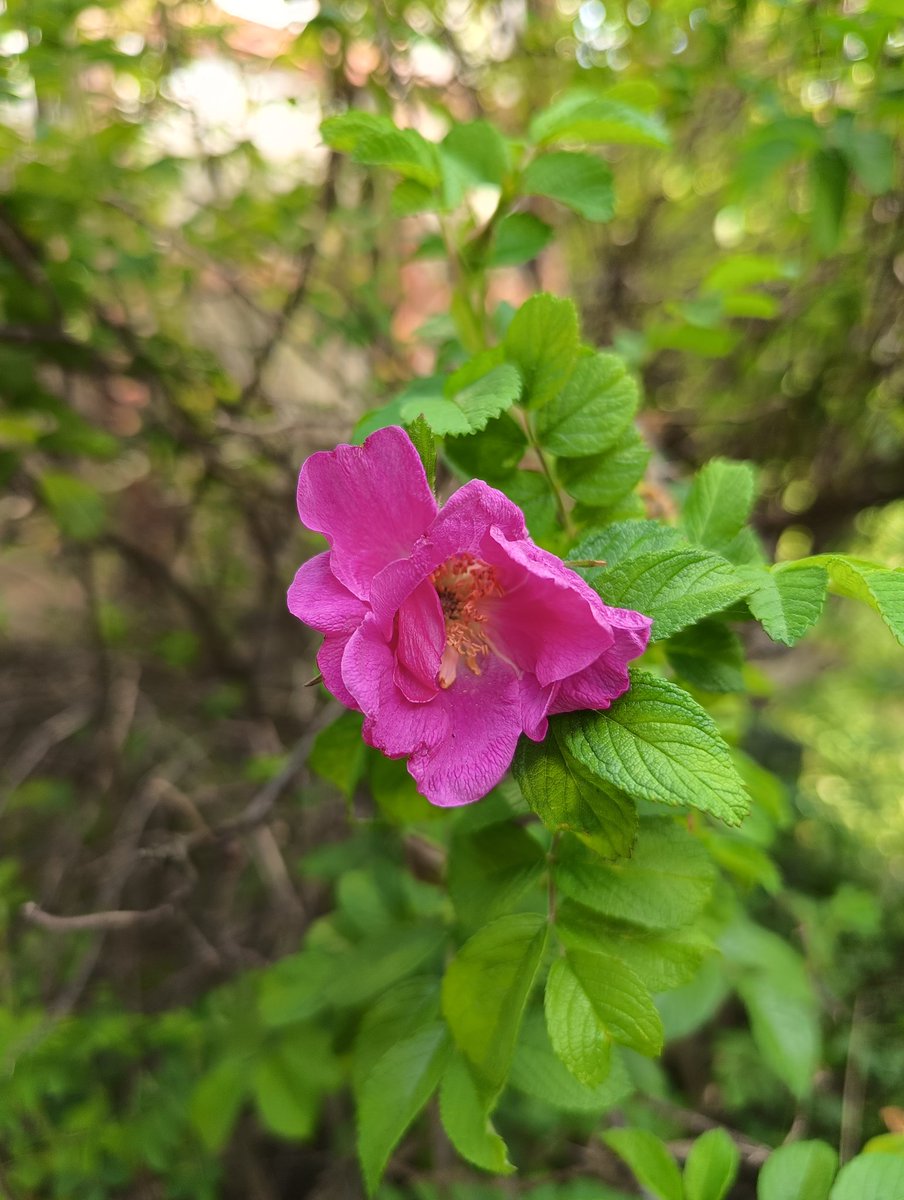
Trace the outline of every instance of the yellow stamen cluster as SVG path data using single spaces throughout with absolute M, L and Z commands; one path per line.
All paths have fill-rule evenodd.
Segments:
M 491 597 L 500 597 L 503 592 L 491 567 L 466 552 L 449 559 L 432 573 L 431 578 L 440 600 L 445 621 L 446 642 L 439 674 L 440 687 L 447 688 L 454 682 L 459 661 L 463 660 L 470 671 L 477 676 L 481 674 L 480 659 L 485 658 L 492 648 L 484 628 L 488 615 L 482 610 L 481 603 Z

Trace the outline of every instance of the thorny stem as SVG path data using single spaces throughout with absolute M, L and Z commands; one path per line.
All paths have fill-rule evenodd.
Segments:
M 512 411 L 520 418 L 522 427 L 532 449 L 535 453 L 539 462 L 541 470 L 547 480 L 554 497 L 559 517 L 560 524 L 570 539 L 575 537 L 576 529 L 565 501 L 564 496 L 547 457 L 534 432 L 528 414 L 516 404 Z

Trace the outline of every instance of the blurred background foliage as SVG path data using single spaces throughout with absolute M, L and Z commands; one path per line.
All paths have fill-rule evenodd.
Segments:
M 394 4 L 305 0 L 6 0 L 0 7 L 0 574 L 2 807 L 0 1025 L 0 1190 L 12 1198 L 356 1195 L 350 1106 L 336 1090 L 343 1040 L 254 1017 L 262 969 L 289 953 L 335 893 L 352 942 L 381 925 L 355 865 L 389 849 L 370 826 L 348 832 L 345 800 L 365 766 L 383 814 L 398 824 L 429 819 L 399 765 L 364 757 L 354 722 L 315 772 L 299 771 L 326 710 L 310 679 L 316 639 L 286 615 L 283 593 L 300 556 L 314 550 L 293 515 L 296 469 L 307 452 L 348 438 L 358 417 L 443 364 L 455 275 L 494 209 L 499 189 L 473 188 L 458 224 L 419 214 L 416 193 L 324 146 L 319 122 L 352 107 L 385 114 L 438 140 L 454 122 L 486 118 L 514 140 L 565 87 L 609 88 L 640 112 L 661 114 L 671 147 L 611 146 L 604 152 L 616 182 L 610 221 L 593 221 L 543 195 L 518 204 L 523 217 L 496 244 L 485 292 L 500 313 L 541 287 L 577 298 L 588 339 L 623 353 L 643 380 L 642 427 L 655 448 L 648 503 L 665 511 L 694 468 L 715 452 L 757 463 L 764 488 L 755 524 L 781 560 L 841 547 L 892 566 L 904 566 L 904 196 L 901 188 L 904 10 L 900 0 L 584 0 L 427 0 Z M 805 1106 L 762 1061 L 743 1015 L 710 978 L 688 1000 L 663 1067 L 636 1066 L 668 1125 L 669 1095 L 772 1143 L 797 1119 L 831 1140 L 881 1133 L 880 1107 L 904 1103 L 900 1012 L 904 846 L 904 672 L 875 613 L 832 609 L 814 641 L 790 656 L 751 634 L 755 700 L 744 714 L 761 760 L 783 780 L 790 815 L 774 849 L 785 883 L 751 879 L 749 908 L 798 941 L 829 1023 L 824 1072 Z M 588 1127 L 523 1092 L 504 1114 L 505 1134 L 541 1180 L 567 1178 L 569 1141 Z M 129 927 L 54 928 L 50 914 L 146 910 Z M 399 911 L 423 911 L 428 893 L 400 873 Z M 411 1195 L 433 1195 L 430 1170 L 407 1161 Z M 437 1179 L 449 1155 L 435 1145 Z

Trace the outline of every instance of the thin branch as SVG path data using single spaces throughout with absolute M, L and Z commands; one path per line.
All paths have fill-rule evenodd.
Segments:
M 56 915 L 46 911 L 32 900 L 21 906 L 21 916 L 28 922 L 52 933 L 65 934 L 89 931 L 102 932 L 126 930 L 154 924 L 175 918 L 177 910 L 173 903 L 168 902 L 147 910 L 109 910 L 69 916 Z

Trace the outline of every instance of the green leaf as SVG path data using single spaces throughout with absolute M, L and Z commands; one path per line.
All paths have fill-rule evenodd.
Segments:
M 530 140 L 543 145 L 563 140 L 578 140 L 607 144 L 627 144 L 663 147 L 669 145 L 669 136 L 660 118 L 619 101 L 600 97 L 585 89 L 576 89 L 567 93 L 534 118 L 530 126 Z
M 856 128 L 852 122 L 839 123 L 835 126 L 837 143 L 866 191 L 872 195 L 882 195 L 894 187 L 895 163 L 895 147 L 893 139 L 886 132 L 876 129 Z
M 627 559 L 634 558 L 644 554 L 688 548 L 686 540 L 680 531 L 655 520 L 627 520 L 614 523 L 599 530 L 591 530 L 568 553 L 565 561 L 573 560 L 601 561 L 612 567 Z M 599 570 L 592 568 L 579 568 L 580 572 L 586 578 L 599 578 Z
M 395 1044 L 379 1060 L 363 1082 L 358 1099 L 358 1152 L 368 1193 L 372 1195 L 376 1189 L 391 1153 L 438 1085 L 447 1061 L 450 1047 L 446 1027 L 440 1022 L 436 1022 Z
M 582 457 L 599 454 L 609 450 L 618 443 L 630 425 L 638 406 L 638 390 L 635 382 L 627 372 L 623 360 L 614 354 L 601 354 L 579 360 L 570 379 L 561 392 L 540 411 L 537 418 L 537 435 L 544 449 L 559 457 Z
M 576 309 L 571 301 L 542 293 L 528 300 L 514 316 L 505 337 L 505 351 L 507 359 L 518 368 L 524 381 L 523 404 L 537 409 L 549 401 L 566 383 L 572 371 L 579 347 L 578 320 Z
M 653 618 L 652 640 L 657 641 L 671 636 L 680 630 L 730 606 L 747 595 L 752 584 L 726 560 L 709 551 L 698 549 L 655 551 L 623 562 L 602 574 L 593 582 L 606 604 L 633 609 Z
M 828 571 L 830 589 L 833 593 L 861 601 L 878 612 L 898 642 L 904 646 L 904 568 L 885 568 L 855 557 L 832 554 L 824 554 L 783 565 L 782 571 L 795 576 L 814 567 L 823 568 Z
M 603 864 L 578 845 L 564 845 L 555 872 L 556 885 L 564 895 L 614 921 L 628 923 L 646 930 L 671 930 L 686 924 L 700 912 L 710 898 L 714 875 L 713 867 L 704 847 L 684 828 L 669 818 L 646 818 L 641 824 L 637 845 L 631 859 Z M 564 907 L 557 919 L 567 930 L 575 927 L 570 910 Z
M 389 118 L 357 112 L 328 119 L 321 124 L 321 133 L 326 143 L 334 148 L 349 153 L 354 160 L 364 165 L 385 167 L 416 183 L 432 188 L 440 184 L 441 176 L 437 147 L 414 129 L 399 129 Z
M 317 735 L 307 763 L 314 772 L 333 785 L 345 796 L 350 799 L 353 795 L 364 772 L 366 751 L 361 735 L 362 718 L 360 714 L 348 711 L 343 713 Z
M 455 1148 L 466 1160 L 483 1169 L 498 1174 L 511 1174 L 514 1168 L 509 1160 L 506 1145 L 491 1123 L 492 1095 L 479 1087 L 463 1057 L 455 1053 L 448 1062 L 440 1088 L 440 1117 L 444 1130 Z
M 585 775 L 574 761 L 564 755 L 558 741 L 559 718 L 553 717 L 550 723 L 550 733 L 541 745 L 525 737 L 520 738 L 513 764 L 513 774 L 527 802 L 549 829 L 575 832 L 602 858 L 624 857 L 630 854 L 635 841 L 637 822 L 635 806 L 630 799 L 612 790 L 606 791 Z
M 306 1139 L 311 1136 L 318 1116 L 320 1094 L 325 1089 L 336 1085 L 338 1081 L 327 1035 L 320 1029 L 308 1027 L 288 1031 L 276 1041 L 258 1051 L 251 1076 L 251 1086 L 258 1112 L 265 1127 L 285 1138 Z
M 809 1094 L 821 1057 L 821 1036 L 818 1001 L 804 961 L 783 938 L 745 919 L 732 922 L 721 934 L 720 943 L 727 969 L 747 1010 L 754 1040 L 763 1059 L 796 1097 Z
M 746 600 L 747 606 L 772 640 L 789 646 L 795 644 L 818 619 L 824 606 L 828 582 L 828 574 L 824 567 L 818 565 L 802 567 L 790 563 L 793 569 L 780 565 L 769 570 L 753 567 L 743 569 L 743 575 L 753 586 Z
M 417 925 L 399 925 L 391 927 L 354 947 L 337 954 L 320 949 L 309 949 L 285 959 L 266 972 L 260 991 L 260 1013 L 265 1026 L 277 1027 L 305 1019 L 329 1007 L 361 1006 L 402 979 L 412 974 L 439 951 L 445 938 L 445 932 L 437 926 L 422 923 Z
M 904 1195 L 904 1155 L 870 1154 L 857 1157 L 843 1167 L 831 1192 L 830 1200 L 897 1200 Z
M 702 290 L 729 293 L 743 291 L 753 286 L 787 279 L 795 274 L 794 266 L 779 258 L 752 254 L 736 254 L 722 260 L 709 272 L 702 284 Z
M 553 238 L 554 232 L 550 226 L 531 213 L 512 213 L 501 220 L 496 227 L 492 247 L 487 261 L 489 267 L 496 267 L 520 265 L 538 256 Z
M 573 900 L 565 899 L 559 904 L 555 926 L 564 945 L 596 952 L 603 948 L 633 969 L 651 993 L 656 994 L 682 986 L 694 978 L 703 962 L 715 949 L 714 944 L 696 929 L 688 928 L 658 932 L 609 918 Z
M 615 198 L 612 171 L 603 160 L 592 154 L 557 151 L 539 156 L 528 165 L 522 177 L 522 189 L 526 195 L 540 195 L 561 203 L 591 221 L 604 222 L 611 220 L 614 214 Z
M 472 926 L 483 924 L 511 909 L 523 893 L 538 876 L 545 865 L 545 856 L 538 842 L 526 831 L 508 820 L 473 830 L 457 831 L 453 837 L 448 864 L 448 887 L 450 896 L 459 915 L 466 924 Z
M 659 1055 L 663 1042 L 662 1023 L 648 991 L 640 977 L 624 962 L 608 953 L 571 948 L 565 960 L 556 960 L 550 972 L 546 996 L 547 1025 L 553 1047 L 575 1076 L 589 1087 L 601 1082 L 607 1073 L 610 1043 L 617 1042 L 650 1057 Z
M 634 488 L 644 474 L 651 452 L 635 428 L 629 427 L 609 450 L 601 454 L 577 458 L 563 458 L 558 465 L 561 480 L 569 494 L 578 500 L 595 507 L 609 507 L 615 504 Z
M 545 1014 L 550 1042 L 556 1054 L 576 1078 L 588 1087 L 595 1087 L 606 1078 L 611 1068 L 612 1044 L 605 1027 L 598 1019 L 590 1000 L 564 959 L 559 959 L 551 966 L 545 990 Z
M 626 1162 L 643 1188 L 658 1200 L 684 1200 L 684 1191 L 680 1172 L 674 1159 L 660 1140 L 650 1132 L 640 1129 L 620 1128 L 607 1130 L 602 1136 L 606 1144 Z
M 825 1142 L 813 1140 L 791 1143 L 780 1147 L 772 1153 L 761 1169 L 757 1182 L 757 1200 L 827 1200 L 838 1165 L 838 1157 L 834 1149 Z M 851 1194 L 851 1200 L 866 1200 L 865 1193 L 859 1191 Z
M 76 540 L 90 540 L 102 533 L 106 520 L 106 505 L 103 496 L 91 485 L 72 475 L 55 472 L 44 472 L 39 475 L 38 485 L 47 506 L 63 533 Z
M 506 413 L 488 422 L 484 430 L 473 436 L 450 438 L 444 445 L 444 454 L 457 468 L 472 478 L 478 478 L 491 482 L 504 479 L 512 474 L 523 457 L 527 447 L 527 439 L 521 427 Z
M 731 825 L 739 825 L 750 805 L 727 748 L 710 716 L 684 690 L 654 675 L 634 671 L 630 691 L 614 702 L 608 711 L 567 714 L 562 723 L 564 730 L 562 745 L 592 776 L 634 798 L 675 805 L 685 805 L 704 811 Z
M 446 969 L 442 992 L 442 1009 L 456 1043 L 472 1065 L 483 1085 L 498 1089 L 504 1083 L 511 1061 L 524 1008 L 542 958 L 547 936 L 547 922 L 538 914 L 524 913 L 502 917 L 485 926 L 467 941 Z
M 846 159 L 840 151 L 832 149 L 821 149 L 812 157 L 810 164 L 810 183 L 812 210 L 811 217 L 811 229 L 814 245 L 821 254 L 830 255 L 836 251 L 841 237 L 848 194 L 849 170 Z
M 707 463 L 697 474 L 691 486 L 683 511 L 683 524 L 690 541 L 712 550 L 723 552 L 745 525 L 752 510 L 756 494 L 756 474 L 751 464 L 716 458 Z
M 200 1079 L 193 1092 L 190 1103 L 190 1115 L 192 1124 L 199 1134 L 206 1149 L 212 1153 L 217 1153 L 225 1146 L 249 1090 L 250 1083 L 249 1064 L 246 1058 L 224 1058 Z
M 406 400 L 400 409 L 404 419 L 412 419 L 417 415 L 423 415 L 431 429 L 439 436 L 472 434 L 484 429 L 492 418 L 497 417 L 519 399 L 522 387 L 521 377 L 514 366 L 503 363 L 484 370 L 484 359 L 467 364 L 448 379 L 442 395 L 422 396 L 417 399 Z
M 556 501 L 545 476 L 542 472 L 533 470 L 517 470 L 501 484 L 502 490 L 524 513 L 528 528 L 535 540 L 554 539 L 561 533 L 559 522 Z
M 377 1063 L 390 1048 L 405 1038 L 435 1023 L 440 1016 L 440 992 L 438 979 L 431 976 L 419 976 L 401 982 L 381 995 L 364 1016 L 356 1037 L 352 1062 L 352 1081 L 355 1092 L 359 1093 L 366 1079 Z
M 507 169 L 509 156 L 507 143 L 496 127 L 484 120 L 476 120 L 472 122 L 454 124 L 441 144 L 440 152 L 447 198 L 453 205 L 457 203 L 465 188 L 483 184 L 501 186 Z
M 417 418 L 406 425 L 405 430 L 418 453 L 424 468 L 431 489 L 435 491 L 436 481 L 436 466 L 437 452 L 435 435 L 423 415 L 419 414 Z
M 714 693 L 730 693 L 744 690 L 743 670 L 744 658 L 743 646 L 737 636 L 720 621 L 705 620 L 674 635 L 666 645 L 667 658 L 676 673 L 694 687 Z
M 606 1078 L 593 1089 L 582 1084 L 573 1076 L 553 1050 L 542 1012 L 536 1011 L 526 1017 L 511 1069 L 510 1084 L 518 1090 L 564 1112 L 583 1113 L 600 1113 L 620 1103 L 635 1090 L 617 1050 L 613 1050 L 610 1070 Z
M 686 1200 L 725 1200 L 737 1175 L 740 1162 L 740 1152 L 728 1133 L 723 1128 L 715 1128 L 705 1132 L 693 1142 L 684 1167 L 684 1187 Z

